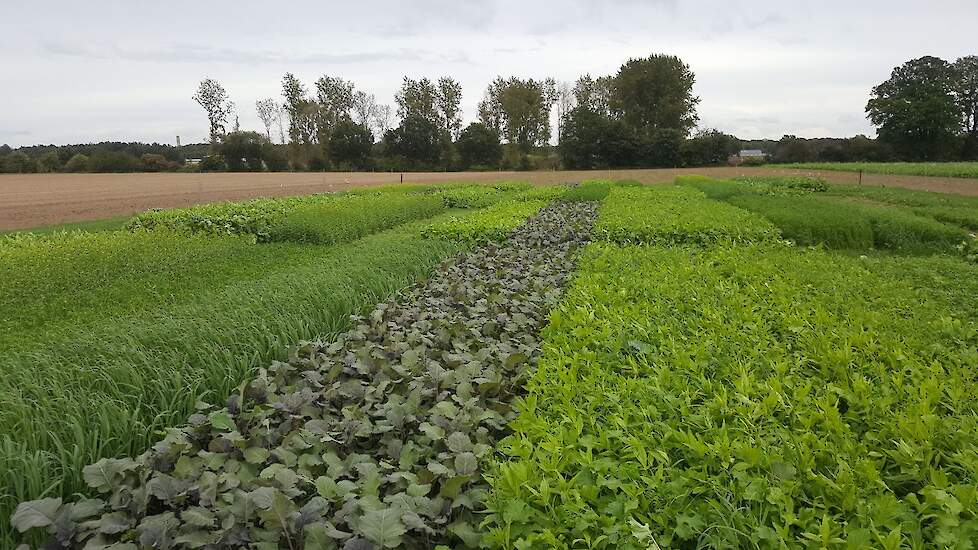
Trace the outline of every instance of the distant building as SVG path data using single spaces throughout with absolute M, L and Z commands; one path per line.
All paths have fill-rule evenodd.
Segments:
M 191 165 L 196 165 L 201 163 L 203 159 L 195 158 L 187 158 L 186 160 L 185 158 L 185 163 Z
M 731 155 L 728 159 L 728 163 L 733 166 L 738 166 L 747 163 L 761 163 L 765 162 L 768 155 L 761 150 L 755 149 L 745 149 L 734 155 Z

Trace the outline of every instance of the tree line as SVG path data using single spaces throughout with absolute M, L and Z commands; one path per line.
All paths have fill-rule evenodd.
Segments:
M 296 170 L 415 170 L 580 169 L 724 165 L 740 148 L 757 148 L 768 154 L 762 162 L 941 160 L 978 159 L 978 56 L 966 56 L 952 63 L 928 55 L 894 68 L 890 78 L 873 89 L 865 113 L 878 130 L 878 140 L 867 137 L 805 139 L 787 135 L 779 140 L 743 140 L 715 129 L 697 129 L 699 98 L 694 95 L 695 73 L 678 57 L 666 54 L 627 60 L 614 74 L 594 77 L 586 73 L 574 82 L 559 82 L 553 78 L 496 77 L 484 90 L 472 123 L 463 125 L 462 87 L 451 75 L 434 79 L 404 77 L 391 105 L 378 103 L 376 97 L 341 77 L 325 75 L 308 85 L 289 72 L 282 77 L 280 98 L 261 98 L 253 105 L 263 128 L 242 131 L 230 93 L 215 79 L 205 78 L 191 98 L 203 108 L 209 128 L 209 143 L 177 148 L 163 144 L 107 143 L 68 146 L 0 147 L 0 172 L 111 172 L 185 170 L 221 171 Z M 201 163 L 186 164 L 187 159 L 202 159 Z M 555 108 L 557 124 L 550 123 Z

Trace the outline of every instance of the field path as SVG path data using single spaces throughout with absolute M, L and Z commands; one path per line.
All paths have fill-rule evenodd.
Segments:
M 227 173 L 51 174 L 0 175 L 0 230 L 22 229 L 66 222 L 90 220 L 126 215 L 153 208 L 170 208 L 226 200 L 238 200 L 261 197 L 291 196 L 368 186 L 399 183 L 400 173 L 332 173 Z M 741 175 L 809 174 L 816 173 L 832 183 L 857 184 L 857 173 L 769 168 L 719 168 L 625 170 L 510 172 L 452 172 L 404 173 L 404 182 L 433 183 L 456 181 L 477 181 L 521 180 L 543 185 L 578 181 L 594 178 L 635 179 L 644 183 L 669 183 L 679 174 L 700 174 L 718 177 L 731 177 Z M 865 174 L 862 182 L 867 185 L 885 185 L 978 196 L 978 180 L 951 178 Z

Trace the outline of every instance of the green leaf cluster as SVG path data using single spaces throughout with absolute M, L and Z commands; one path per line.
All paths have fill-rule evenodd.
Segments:
M 767 220 L 735 207 L 708 199 L 703 193 L 690 187 L 676 186 L 651 186 L 642 188 L 632 187 L 614 187 L 605 201 L 594 230 L 598 237 L 613 242 L 669 245 L 676 244 L 696 244 L 770 242 L 779 240 L 778 229 Z
M 548 203 L 543 200 L 511 200 L 498 203 L 470 215 L 462 216 L 454 216 L 446 220 L 432 223 L 422 230 L 425 236 L 436 238 L 443 238 L 461 242 L 478 243 L 503 240 L 517 227 L 524 223 L 526 219 L 536 213 Z
M 551 314 L 542 356 L 520 403 L 514 434 L 499 445 L 507 457 L 490 471 L 492 488 L 485 544 L 501 548 L 971 548 L 978 535 L 978 328 L 972 297 L 978 290 L 976 270 L 953 258 L 878 257 L 868 259 L 779 246 L 651 247 L 591 244 L 563 303 Z

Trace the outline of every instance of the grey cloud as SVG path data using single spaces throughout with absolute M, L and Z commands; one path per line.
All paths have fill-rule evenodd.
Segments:
M 146 62 L 187 63 L 206 63 L 215 62 L 237 64 L 308 64 L 312 63 L 327 64 L 356 64 L 398 61 L 418 61 L 448 63 L 463 63 L 468 61 L 467 54 L 459 50 L 443 52 L 405 48 L 398 48 L 382 51 L 359 51 L 347 53 L 306 52 L 300 53 L 270 50 L 249 50 L 233 48 L 219 48 L 196 44 L 178 43 L 150 49 L 129 47 L 111 44 L 93 46 L 73 44 L 61 41 L 47 41 L 41 44 L 42 52 L 63 56 L 69 56 L 93 59 L 117 59 Z

